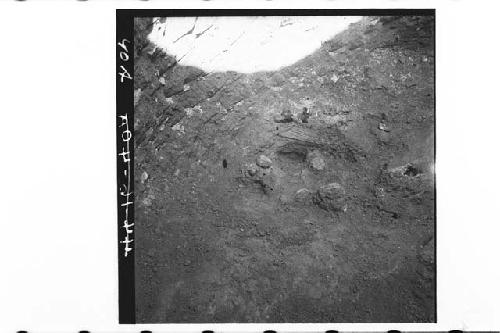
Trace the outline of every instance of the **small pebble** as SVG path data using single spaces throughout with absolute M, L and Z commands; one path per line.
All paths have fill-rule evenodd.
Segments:
M 141 175 L 141 183 L 145 184 L 144 183 L 149 177 L 148 173 L 145 170 Z

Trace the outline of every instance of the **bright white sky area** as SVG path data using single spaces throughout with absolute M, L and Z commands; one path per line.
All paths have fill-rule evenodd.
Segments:
M 157 21 L 149 37 L 152 42 L 180 60 L 179 64 L 195 66 L 207 72 L 232 70 L 244 73 L 275 70 L 292 64 L 313 52 L 321 46 L 321 42 L 328 40 L 347 28 L 349 24 L 358 21 L 362 17 L 348 16 L 271 16 L 261 17 L 168 17 L 164 23 Z

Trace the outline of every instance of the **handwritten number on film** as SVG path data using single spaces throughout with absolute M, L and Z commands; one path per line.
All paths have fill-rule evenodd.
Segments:
M 123 197 L 123 202 L 120 203 L 120 207 L 124 210 L 125 216 L 122 226 L 125 230 L 125 237 L 119 241 L 124 245 L 124 254 L 125 258 L 132 249 L 131 244 L 133 241 L 133 229 L 134 223 L 129 223 L 129 207 L 134 204 L 131 198 L 132 192 L 130 192 L 131 178 L 130 172 L 131 168 L 130 147 L 130 141 L 132 137 L 132 133 L 129 127 L 128 114 L 118 115 L 121 120 L 119 127 L 121 130 L 121 140 L 123 145 L 121 151 L 118 155 L 122 158 L 122 162 L 125 164 L 124 173 L 126 177 L 125 183 L 120 185 L 120 196 Z M 120 77 L 120 82 L 123 83 L 127 79 L 132 80 L 132 77 L 126 67 L 130 57 L 128 52 L 127 43 L 130 44 L 130 40 L 124 39 L 118 43 L 120 52 L 119 55 L 120 59 L 123 64 L 120 64 L 118 74 Z
M 121 49 L 119 56 L 121 61 L 127 63 L 130 58 L 129 54 L 128 53 L 128 49 L 126 43 L 130 43 L 130 41 L 126 39 L 123 39 L 122 41 L 118 43 L 118 45 Z M 132 77 L 126 67 L 122 65 L 120 65 L 120 70 L 118 74 L 120 75 L 120 79 L 121 83 L 123 83 L 125 79 L 133 80 L 132 79 Z

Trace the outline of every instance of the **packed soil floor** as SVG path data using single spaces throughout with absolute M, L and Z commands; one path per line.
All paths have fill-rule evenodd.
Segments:
M 135 19 L 134 97 L 135 111 L 135 241 L 137 322 L 194 323 L 225 322 L 435 322 L 435 277 L 434 78 L 434 17 L 402 17 L 366 17 L 321 46 L 317 51 L 294 64 L 276 71 L 245 74 L 234 72 L 207 73 L 199 68 L 179 65 L 174 57 L 148 43 L 147 36 L 155 26 L 152 18 Z

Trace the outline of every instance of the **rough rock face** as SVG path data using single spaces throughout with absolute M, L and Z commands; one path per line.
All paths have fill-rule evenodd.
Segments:
M 324 209 L 338 212 L 343 211 L 345 212 L 347 208 L 347 203 L 346 192 L 343 186 L 337 183 L 331 183 L 320 187 L 316 193 L 313 200 L 315 204 Z

